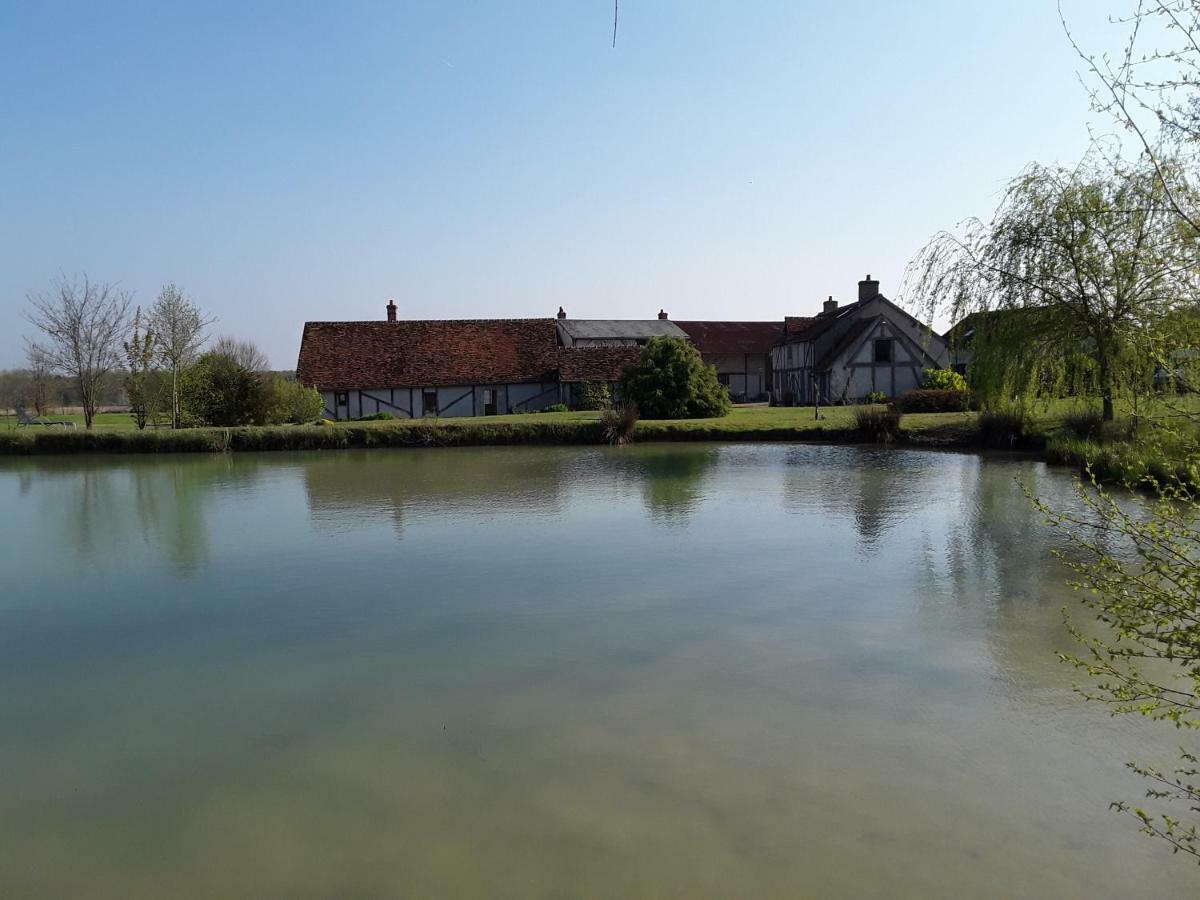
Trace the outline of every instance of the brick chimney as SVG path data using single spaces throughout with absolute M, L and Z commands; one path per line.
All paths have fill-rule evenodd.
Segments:
M 563 307 L 560 306 L 557 313 L 557 318 L 561 320 L 566 319 L 567 315 Z
M 389 299 L 386 309 L 387 313 L 387 322 L 396 322 L 397 318 L 397 307 L 393 299 Z
M 668 320 L 668 314 L 662 309 L 659 310 L 658 317 L 659 320 Z
M 861 302 L 873 299 L 880 295 L 878 280 L 873 280 L 869 273 L 865 279 L 858 283 L 858 299 Z
M 837 312 L 839 305 L 838 300 L 837 302 L 831 294 L 823 305 L 822 315 L 831 315 Z

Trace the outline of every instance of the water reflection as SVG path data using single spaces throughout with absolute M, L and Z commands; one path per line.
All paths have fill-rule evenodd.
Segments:
M 310 513 L 320 528 L 363 529 L 386 522 L 400 539 L 407 519 L 423 510 L 481 515 L 528 514 L 551 514 L 560 509 L 564 480 L 571 460 L 560 452 L 534 450 L 516 453 L 507 448 L 464 448 L 451 450 L 429 450 L 377 451 L 386 455 L 386 465 L 373 453 L 335 453 L 306 458 L 303 470 L 304 489 Z
M 1075 700 L 1070 673 L 1056 662 L 1065 594 L 1048 535 L 1015 486 L 1018 473 L 1043 494 L 1069 496 L 1070 477 L 1027 462 L 869 448 L 682 445 L 575 449 L 530 448 L 66 461 L 0 466 L 0 564 L 9 575 L 0 604 L 0 768 L 21 777 L 0 780 L 0 896 L 113 896 L 567 896 L 586 889 L 603 896 L 1189 896 L 1191 869 L 1171 869 L 1105 808 L 1128 788 L 1119 760 L 1156 749 Z

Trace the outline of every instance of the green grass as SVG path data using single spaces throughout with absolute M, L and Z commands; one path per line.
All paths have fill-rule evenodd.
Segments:
M 85 452 L 148 453 L 339 449 L 357 447 L 402 447 L 524 444 L 598 444 L 604 441 L 598 412 L 558 412 L 487 417 L 344 422 L 321 426 L 282 426 L 217 429 L 135 429 L 127 414 L 107 413 L 98 417 L 94 431 L 34 427 L 6 429 L 0 421 L 0 454 L 80 453 Z M 1128 407 L 1119 408 L 1119 421 L 1107 425 L 1098 439 L 1082 440 L 1063 426 L 1064 414 L 1080 406 L 1079 401 L 1057 401 L 1032 408 L 1026 435 L 1012 446 L 1043 451 L 1049 461 L 1092 469 L 1101 480 L 1134 482 L 1144 477 L 1180 477 L 1192 484 L 1200 483 L 1195 464 L 1200 434 L 1183 412 L 1200 412 L 1200 398 L 1190 398 L 1178 405 L 1142 410 L 1135 429 Z M 692 440 L 850 442 L 865 440 L 856 430 L 855 406 L 823 408 L 816 419 L 812 408 L 736 407 L 727 417 L 689 420 L 641 420 L 636 427 L 635 442 Z M 976 412 L 906 414 L 901 423 L 901 440 L 914 445 L 977 448 L 985 445 L 978 432 Z
M 122 412 L 104 412 L 97 414 L 94 420 L 93 427 L 98 430 L 137 430 L 131 414 Z M 66 421 L 74 423 L 78 429 L 84 429 L 84 418 L 82 414 L 49 414 L 45 418 L 52 421 Z M 16 414 L 8 413 L 0 413 L 0 432 L 17 428 Z

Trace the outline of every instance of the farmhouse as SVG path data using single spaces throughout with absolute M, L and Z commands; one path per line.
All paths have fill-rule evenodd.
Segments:
M 858 284 L 858 301 L 843 307 L 830 296 L 821 313 L 812 318 L 788 317 L 784 324 L 784 336 L 772 350 L 772 398 L 782 405 L 853 402 L 877 391 L 891 398 L 921 385 L 922 369 L 946 367 L 950 358 L 947 341 L 882 295 L 879 290 L 879 282 L 868 276 Z
M 883 297 L 870 276 L 859 285 L 859 301 L 841 308 L 831 299 L 815 317 L 788 317 L 781 321 L 671 321 L 665 309 L 649 320 L 570 319 L 561 307 L 555 318 L 432 320 L 398 320 L 395 302 L 389 302 L 385 321 L 316 321 L 305 323 L 297 368 L 298 380 L 321 391 L 328 418 L 350 419 L 382 412 L 400 417 L 492 415 L 540 410 L 557 403 L 571 404 L 581 382 L 605 382 L 614 387 L 624 367 L 638 358 L 641 349 L 651 338 L 664 336 L 690 340 L 737 401 L 769 400 L 779 404 L 853 401 L 877 390 L 891 397 L 920 384 L 921 368 L 943 366 L 948 358 L 946 341 Z

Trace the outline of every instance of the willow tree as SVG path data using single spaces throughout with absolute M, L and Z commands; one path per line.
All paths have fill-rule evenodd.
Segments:
M 1092 156 L 1074 170 L 1033 164 L 1009 184 L 990 220 L 970 219 L 957 231 L 937 234 L 910 264 L 906 279 L 907 298 L 931 316 L 946 313 L 957 322 L 974 313 L 971 378 L 984 403 L 1030 398 L 1065 380 L 1073 359 L 1090 360 L 1106 421 L 1114 418 L 1114 399 L 1120 386 L 1149 381 L 1157 362 L 1169 355 L 1172 334 L 1162 327 L 1173 311 L 1197 303 L 1197 235 L 1166 200 L 1166 188 L 1155 167 L 1145 162 L 1113 169 L 1110 160 Z M 1182 174 L 1170 182 L 1176 195 L 1186 188 Z

